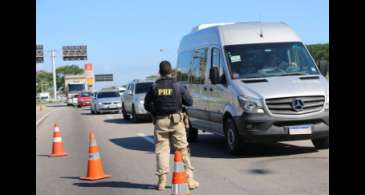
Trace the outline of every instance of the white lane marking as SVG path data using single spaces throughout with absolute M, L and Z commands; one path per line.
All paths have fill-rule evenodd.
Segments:
M 150 143 L 154 144 L 154 139 L 149 136 L 148 136 L 143 133 L 136 133 L 138 134 L 136 135 L 141 137 Z
M 37 121 L 36 122 L 36 128 L 40 123 L 41 122 L 47 117 L 49 116 L 47 115 L 49 115 L 55 111 L 56 111 L 56 109 L 54 110 L 49 112 L 42 117 Z

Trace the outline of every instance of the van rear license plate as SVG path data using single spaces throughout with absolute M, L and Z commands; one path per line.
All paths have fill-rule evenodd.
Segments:
M 308 134 L 312 134 L 312 129 L 310 125 L 303 125 L 299 126 L 289 126 L 289 134 L 292 135 Z

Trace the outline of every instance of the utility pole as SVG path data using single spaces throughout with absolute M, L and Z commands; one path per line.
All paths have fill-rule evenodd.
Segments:
M 54 96 L 53 98 L 55 102 L 57 99 L 57 93 L 56 78 L 56 72 L 55 57 L 56 57 L 55 55 L 55 51 L 53 48 L 51 51 L 51 55 L 53 70 L 53 86 Z

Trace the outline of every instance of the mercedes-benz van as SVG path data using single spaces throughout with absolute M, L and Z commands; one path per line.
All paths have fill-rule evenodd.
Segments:
M 329 86 L 328 81 L 321 73 L 312 57 L 298 36 L 291 27 L 284 23 L 239 22 L 235 23 L 204 24 L 193 28 L 192 32 L 182 38 L 178 50 L 178 55 L 176 71 L 176 80 L 188 88 L 194 99 L 193 106 L 187 108 L 190 124 L 188 131 L 188 139 L 192 141 L 197 140 L 198 130 L 208 131 L 225 136 L 228 151 L 233 154 L 239 154 L 245 143 L 250 142 L 299 140 L 310 139 L 317 149 L 328 148 L 329 142 Z

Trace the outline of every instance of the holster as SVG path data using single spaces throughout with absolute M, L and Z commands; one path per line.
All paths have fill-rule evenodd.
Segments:
M 183 120 L 183 116 L 182 113 L 174 113 L 176 114 L 171 114 L 171 119 L 174 124 L 178 124 L 179 123 Z
M 156 118 L 152 113 L 151 115 L 152 122 L 155 126 L 156 122 Z
M 186 129 L 190 128 L 189 127 L 189 121 L 188 116 L 186 112 L 182 112 L 183 117 L 183 121 Z

